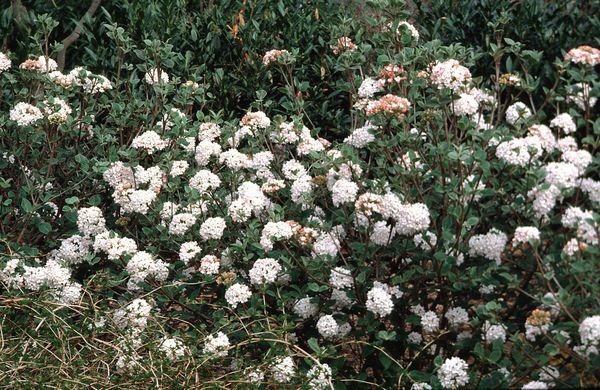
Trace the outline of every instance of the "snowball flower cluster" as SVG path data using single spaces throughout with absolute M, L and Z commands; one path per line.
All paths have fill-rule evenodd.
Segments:
M 271 368 L 273 379 L 277 382 L 282 383 L 286 383 L 290 381 L 295 374 L 295 366 L 292 358 L 288 356 L 286 357 L 279 357 L 275 359 L 274 363 Z
M 236 308 L 238 304 L 245 303 L 249 300 L 252 294 L 248 286 L 239 283 L 235 283 L 226 290 L 225 294 L 225 298 L 228 303 L 232 308 Z
M 521 102 L 516 102 L 508 107 L 505 113 L 505 116 L 508 123 L 514 126 L 518 121 L 527 119 L 531 116 L 531 112 L 529 108 L 525 104 Z
M 127 264 L 126 269 L 130 276 L 130 279 L 128 283 L 128 288 L 132 290 L 140 289 L 139 284 L 148 278 L 153 278 L 157 281 L 164 281 L 168 276 L 168 267 L 166 263 L 159 259 L 154 259 L 152 255 L 144 251 L 139 251 L 131 258 Z
M 526 226 L 521 227 L 517 227 L 514 234 L 512 242 L 513 246 L 517 246 L 519 244 L 524 243 L 528 243 L 531 241 L 539 241 L 540 237 L 540 232 L 536 227 Z
M 264 55 L 262 60 L 263 64 L 263 65 L 267 66 L 278 61 L 281 56 L 285 57 L 290 55 L 289 51 L 285 50 L 278 50 L 274 49 L 269 51 Z
M 290 239 L 293 235 L 293 230 L 289 223 L 285 222 L 268 222 L 264 227 L 261 234 L 260 244 L 264 249 L 265 251 L 269 251 L 273 250 L 273 246 L 275 241 Z
M 349 323 L 338 324 L 335 318 L 331 315 L 322 315 L 317 322 L 317 329 L 320 335 L 326 339 L 330 339 L 339 338 L 345 336 L 351 329 Z
M 470 238 L 468 243 L 469 245 L 469 256 L 481 256 L 495 261 L 499 266 L 501 262 L 501 256 L 508 241 L 506 234 L 496 229 L 491 229 L 489 232 L 483 235 L 476 235 Z
M 496 157 L 501 160 L 509 164 L 524 167 L 531 163 L 535 162 L 542 154 L 543 149 L 539 138 L 537 137 L 530 136 L 523 138 L 515 138 L 509 141 L 503 142 L 498 145 L 496 149 Z
M 445 361 L 439 369 L 437 376 L 443 388 L 448 389 L 455 389 L 459 387 L 464 386 L 469 382 L 468 365 L 462 358 L 454 357 L 445 360 Z
M 341 179 L 336 181 L 332 188 L 332 199 L 334 206 L 338 207 L 343 204 L 352 203 L 356 200 L 357 195 L 359 188 L 357 184 L 352 181 L 344 179 Z
M 570 134 L 576 132 L 576 125 L 571 115 L 567 113 L 563 113 L 558 115 L 550 122 L 550 126 L 553 127 L 558 128 L 562 130 L 564 134 Z
M 221 238 L 226 227 L 226 223 L 224 219 L 220 217 L 212 217 L 207 219 L 201 224 L 200 231 L 200 235 L 203 240 L 218 240 Z
M 272 258 L 265 258 L 256 260 L 253 265 L 249 272 L 249 277 L 252 284 L 256 284 L 273 283 L 276 279 L 282 268 L 278 261 Z
M 159 134 L 152 130 L 149 130 L 135 137 L 132 142 L 131 147 L 135 149 L 141 149 L 145 150 L 148 154 L 152 154 L 155 152 L 163 150 L 169 145 L 168 141 L 162 139 Z
M 586 45 L 584 45 L 571 49 L 565 56 L 565 61 L 571 61 L 572 63 L 589 65 L 593 67 L 600 63 L 600 50 Z
M 204 354 L 211 355 L 218 357 L 223 357 L 227 356 L 230 343 L 229 338 L 223 332 L 219 332 L 214 335 L 208 335 L 205 340 L 205 345 L 202 351 Z
M 11 62 L 11 61 L 7 55 L 1 52 L 0 53 L 0 74 L 5 71 L 11 68 L 12 63 Z
M 30 104 L 22 102 L 19 102 L 11 109 L 9 115 L 9 119 L 16 122 L 19 126 L 23 127 L 35 124 L 35 123 L 44 118 L 42 111 L 38 108 Z
M 366 308 L 373 313 L 381 317 L 385 317 L 391 313 L 393 309 L 393 305 L 392 296 L 384 287 L 376 286 L 368 291 L 367 295 Z
M 470 71 L 456 60 L 452 59 L 445 60 L 447 61 L 436 63 L 430 70 L 430 81 L 440 89 L 444 88 L 448 88 L 452 90 L 457 91 L 465 86 L 471 79 L 471 75 Z

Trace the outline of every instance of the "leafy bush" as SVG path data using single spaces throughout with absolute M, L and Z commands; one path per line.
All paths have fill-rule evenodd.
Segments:
M 1 54 L 0 245 L 2 384 L 82 386 L 158 386 L 340 388 L 593 387 L 598 385 L 600 326 L 598 294 L 598 157 L 600 122 L 597 117 L 599 51 L 590 47 L 563 47 L 558 60 L 504 34 L 488 46 L 440 41 L 438 31 L 403 21 L 410 13 L 379 2 L 363 7 L 353 20 L 346 17 L 356 9 L 338 10 L 328 3 L 224 2 L 190 10 L 183 1 L 170 8 L 158 2 L 125 3 L 100 10 L 105 25 L 81 39 L 87 54 L 80 57 L 85 66 L 60 71 L 51 56 L 64 50 L 50 38 L 70 31 L 47 15 L 27 14 L 36 27 L 28 54 L 16 42 L 13 53 Z M 141 21 L 131 29 L 120 28 L 121 20 Z M 557 78 L 547 85 L 548 67 Z M 205 42 L 202 53 L 193 46 Z

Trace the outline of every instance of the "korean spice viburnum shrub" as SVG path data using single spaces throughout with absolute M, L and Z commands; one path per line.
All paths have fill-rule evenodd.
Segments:
M 150 41 L 137 54 L 146 60 L 127 67 L 128 77 L 113 80 L 78 67 L 64 74 L 49 58 L 28 59 L 16 70 L 8 56 L 0 56 L 1 77 L 9 76 L 28 86 L 43 86 L 26 95 L 12 91 L 1 125 L 14 136 L 25 135 L 29 141 L 8 149 L 3 142 L 1 169 L 13 182 L 2 183 L 4 226 L 16 225 L 0 267 L 0 280 L 8 295 L 25 295 L 53 308 L 54 317 L 85 333 L 102 354 L 101 363 L 123 381 L 139 376 L 189 374 L 213 385 L 326 388 L 369 387 L 431 389 L 597 385 L 599 346 L 597 287 L 600 184 L 597 175 L 597 50 L 584 46 L 571 50 L 556 65 L 561 72 L 555 86 L 544 94 L 532 84 L 530 53 L 497 49 L 495 59 L 510 55 L 510 70 L 500 60 L 493 74 L 476 74 L 470 69 L 481 54 L 459 45 L 441 46 L 440 41 L 424 42 L 417 27 L 400 19 L 367 30 L 368 38 L 348 33 L 333 37 L 324 48 L 323 71 L 342 75 L 336 87 L 348 102 L 341 129 L 312 122 L 301 94 L 311 90 L 296 76 L 306 65 L 301 50 L 282 46 L 257 50 L 252 65 L 268 75 L 282 97 L 273 102 L 265 91 L 253 91 L 257 101 L 240 101 L 241 112 L 225 112 L 203 92 L 200 81 L 181 79 L 173 47 Z M 49 152 L 48 167 L 31 159 Z M 525 74 L 513 73 L 517 62 Z

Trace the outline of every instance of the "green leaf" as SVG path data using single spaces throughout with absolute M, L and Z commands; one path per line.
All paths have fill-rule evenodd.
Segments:
M 52 231 L 52 228 L 50 224 L 46 222 L 42 222 L 37 226 L 39 231 L 39 232 L 45 235 L 46 235 Z

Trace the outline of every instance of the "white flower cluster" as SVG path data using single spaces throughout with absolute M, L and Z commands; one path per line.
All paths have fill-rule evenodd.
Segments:
M 0 53 L 0 74 L 5 71 L 11 68 L 12 64 L 12 63 L 8 56 L 5 54 L 1 52 Z
M 225 294 L 225 298 L 228 304 L 232 306 L 232 308 L 236 308 L 240 304 L 246 303 L 252 295 L 252 293 L 248 287 L 248 286 L 239 283 L 235 283 L 226 290 Z
M 106 230 L 105 232 L 98 234 L 94 239 L 93 247 L 95 252 L 104 252 L 107 256 L 109 260 L 115 260 L 121 258 L 122 256 L 136 253 L 138 249 L 137 245 L 133 239 L 124 237 L 125 238 L 120 237 L 114 233 Z
M 279 383 L 286 383 L 290 382 L 295 375 L 296 372 L 294 362 L 291 357 L 287 356 L 288 357 L 277 357 L 273 363 L 271 369 L 274 380 Z
M 514 125 L 518 122 L 521 121 L 521 122 L 525 120 L 531 116 L 531 112 L 529 108 L 525 104 L 521 102 L 517 102 L 507 107 L 505 114 L 506 120 L 509 124 Z
M 311 302 L 311 297 L 305 297 L 298 300 L 294 305 L 292 309 L 295 314 L 304 320 L 314 316 L 318 313 L 318 304 Z
M 137 290 L 141 288 L 138 285 L 150 277 L 159 282 L 165 281 L 168 276 L 168 265 L 163 261 L 159 259 L 154 259 L 152 255 L 144 251 L 140 251 L 135 253 L 126 265 L 126 269 L 130 276 L 128 287 L 131 290 Z
M 536 227 L 528 226 L 523 226 L 521 227 L 517 227 L 513 236 L 512 245 L 515 246 L 522 243 L 528 243 L 531 241 L 540 241 L 540 231 Z
M 293 236 L 293 232 L 292 228 L 289 223 L 283 222 L 268 222 L 263 228 L 261 235 L 260 244 L 266 252 L 272 251 L 275 241 L 287 240 Z
M 460 307 L 453 307 L 448 310 L 445 315 L 448 321 L 451 326 L 457 326 L 468 323 L 469 319 L 468 312 L 464 308 Z
M 230 345 L 230 341 L 226 334 L 219 332 L 214 335 L 208 335 L 205 340 L 205 345 L 202 351 L 204 354 L 211 355 L 217 357 L 223 357 L 227 356 Z
M 145 300 L 141 298 L 135 299 L 125 307 L 115 311 L 113 315 L 113 321 L 120 328 L 137 332 L 142 331 L 146 326 L 152 310 L 152 306 Z
M 193 258 L 201 252 L 201 249 L 197 242 L 192 241 L 190 242 L 186 242 L 181 244 L 179 252 L 179 257 L 182 262 L 187 265 Z
M 253 265 L 248 274 L 250 279 L 250 283 L 259 285 L 267 283 L 272 283 L 276 281 L 277 277 L 282 270 L 282 268 L 278 261 L 272 258 L 263 258 L 255 261 Z
M 430 77 L 432 83 L 440 89 L 447 88 L 457 91 L 467 85 L 471 79 L 471 75 L 470 71 L 456 60 L 452 59 L 445 60 L 447 61 L 437 63 L 431 68 Z
M 19 126 L 23 127 L 32 125 L 44 118 L 42 111 L 38 108 L 30 104 L 23 102 L 19 102 L 11 109 L 9 115 L 9 119 L 16 122 Z
M 371 142 L 375 141 L 375 137 L 372 131 L 376 130 L 376 127 L 367 122 L 365 125 L 352 131 L 352 132 L 348 137 L 344 139 L 344 143 L 359 149 L 367 146 Z
M 585 318 L 581 323 L 579 327 L 579 334 L 581 342 L 588 352 L 590 351 L 592 346 L 595 350 L 595 353 L 598 354 L 598 348 L 600 348 L 600 315 L 595 315 L 590 317 Z
M 469 256 L 481 256 L 487 258 L 485 259 L 494 260 L 499 266 L 501 262 L 501 257 L 509 238 L 502 232 L 496 229 L 491 229 L 488 233 L 481 235 L 475 235 L 469 239 Z
M 562 130 L 564 134 L 570 134 L 576 132 L 577 128 L 575 123 L 571 115 L 567 113 L 563 113 L 558 115 L 550 122 L 550 126 Z
M 342 323 L 338 323 L 335 318 L 331 315 L 322 315 L 317 322 L 317 329 L 319 333 L 323 338 L 328 339 L 334 339 L 341 338 L 345 336 L 349 333 L 351 329 L 350 325 L 346 322 Z
M 167 359 L 172 361 L 177 360 L 184 356 L 187 350 L 187 349 L 181 340 L 174 338 L 165 337 L 161 342 L 159 346 L 159 350 L 167 357 Z
M 533 136 L 529 136 L 524 138 L 515 138 L 509 141 L 506 141 L 499 144 L 496 149 L 496 157 L 509 164 L 516 165 L 522 167 L 524 167 L 531 163 L 535 163 L 542 154 L 543 148 L 539 138 Z
M 207 219 L 201 224 L 200 229 L 200 235 L 203 240 L 220 240 L 226 227 L 226 221 L 221 217 L 212 217 Z
M 307 372 L 308 384 L 308 388 L 312 390 L 320 390 L 330 388 L 332 387 L 332 371 L 330 366 L 326 364 L 319 363 L 311 367 L 311 369 Z
M 368 291 L 367 295 L 366 308 L 373 313 L 381 317 L 384 317 L 390 314 L 393 310 L 394 305 L 392 299 L 392 295 L 385 286 L 376 285 Z
M 94 236 L 105 231 L 106 229 L 106 223 L 101 210 L 97 207 L 80 208 L 77 213 L 77 225 L 79 230 L 83 235 L 90 236 Z
M 158 133 L 153 130 L 148 130 L 134 138 L 130 146 L 135 149 L 142 149 L 146 151 L 150 155 L 158 151 L 163 150 L 168 147 L 169 143 L 168 141 L 162 139 Z
M 463 359 L 457 357 L 453 357 L 446 360 L 440 367 L 437 375 L 441 385 L 446 389 L 455 389 L 464 386 L 469 382 L 468 365 Z
M 482 328 L 483 333 L 482 337 L 485 342 L 489 344 L 495 342 L 496 340 L 500 340 L 504 343 L 506 340 L 506 329 L 501 325 L 491 324 L 487 319 Z

